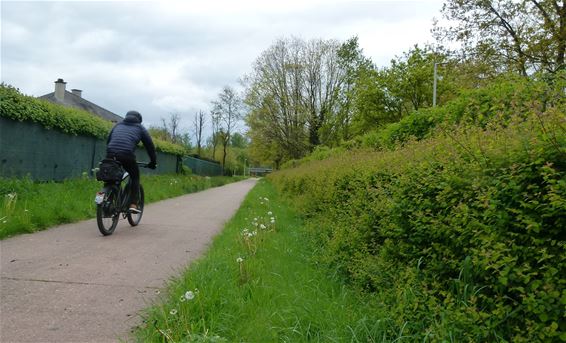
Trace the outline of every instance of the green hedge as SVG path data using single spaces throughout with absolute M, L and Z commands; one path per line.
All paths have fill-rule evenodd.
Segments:
M 551 84 L 546 80 L 528 79 L 520 77 L 502 80 L 483 88 L 464 91 L 460 96 L 441 107 L 433 108 L 425 108 L 415 112 L 396 123 L 390 124 L 380 129 L 368 133 L 344 144 L 347 147 L 391 148 L 413 139 L 422 139 L 433 135 L 436 128 L 445 129 L 445 125 L 462 124 L 485 127 L 491 123 L 502 124 L 518 115 L 527 116 L 534 112 L 543 112 L 549 105 L 564 104 L 564 89 L 566 89 L 566 73 L 557 75 Z
M 378 297 L 407 336 L 422 341 L 502 341 L 525 342 L 566 340 L 566 127 L 564 107 L 548 109 L 545 113 L 536 113 L 507 118 L 505 125 L 482 127 L 455 126 L 443 134 L 388 150 L 357 150 L 275 173 L 268 176 L 280 190 L 289 195 L 311 220 L 313 231 L 322 244 L 321 260 L 337 268 L 354 285 Z
M 38 123 L 49 129 L 56 129 L 72 135 L 82 135 L 93 136 L 97 138 L 105 140 L 114 124 L 85 111 L 54 104 L 50 102 L 21 94 L 16 88 L 3 84 L 0 87 L 0 116 L 19 121 L 30 121 Z M 157 139 L 154 139 L 155 146 L 160 151 L 177 155 L 185 155 L 187 151 L 184 147 L 168 142 Z

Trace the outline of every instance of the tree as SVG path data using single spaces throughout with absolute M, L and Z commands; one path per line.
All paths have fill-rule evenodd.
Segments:
M 165 118 L 161 118 L 162 125 L 157 127 L 150 127 L 148 130 L 152 137 L 156 138 L 173 143 L 177 144 L 182 145 L 188 149 L 192 148 L 191 147 L 191 141 L 189 132 L 184 132 L 180 129 L 181 117 L 179 113 L 171 113 L 167 121 Z
M 222 167 L 225 167 L 227 151 L 231 136 L 241 117 L 241 113 L 242 103 L 240 98 L 234 89 L 226 85 L 218 95 L 218 99 L 213 102 L 213 111 L 218 116 L 219 130 L 219 137 L 223 147 Z
M 245 120 L 250 130 L 253 148 L 259 159 L 300 158 L 308 151 L 308 142 L 306 125 L 308 120 L 303 104 L 301 91 L 303 82 L 302 43 L 298 39 L 288 40 L 279 39 L 261 55 L 254 63 L 252 73 L 244 78 L 246 89 L 245 103 L 251 108 Z M 278 145 L 279 149 L 270 149 L 272 144 Z M 271 153 L 277 151 L 276 156 Z
M 457 24 L 452 27 L 439 27 L 434 31 L 440 43 L 445 40 L 461 42 L 464 57 L 472 55 L 476 59 L 486 60 L 500 67 L 500 71 L 513 71 L 525 76 L 533 72 L 540 71 L 554 73 L 565 68 L 566 34 L 566 1 L 560 2 L 556 0 L 523 0 L 519 1 L 503 0 L 448 0 L 444 5 L 442 11 L 445 18 Z
M 239 148 L 243 149 L 247 147 L 248 143 L 248 142 L 247 138 L 243 135 L 237 132 L 236 132 L 234 133 L 233 133 L 231 138 L 230 145 L 235 148 Z
M 211 119 L 212 132 L 212 136 L 209 139 L 209 144 L 212 145 L 213 152 L 212 153 L 212 158 L 215 159 L 216 148 L 219 141 L 220 121 L 220 114 L 218 113 L 213 109 L 210 113 Z
M 170 114 L 168 120 L 161 118 L 162 124 L 162 128 L 168 133 L 169 137 L 168 141 L 175 143 L 179 143 L 179 130 L 181 119 L 180 114 L 176 112 Z
M 346 74 L 340 63 L 338 55 L 340 44 L 333 40 L 313 40 L 306 42 L 297 38 L 278 40 L 259 57 L 254 64 L 252 73 L 245 77 L 246 94 L 245 101 L 250 110 L 246 120 L 251 132 L 252 142 L 256 151 L 265 148 L 263 155 L 273 154 L 274 159 L 294 159 L 302 157 L 316 146 L 322 144 L 330 144 L 335 141 L 336 131 L 330 128 L 335 121 L 341 105 L 340 96 Z M 278 144 L 279 148 L 274 148 L 272 144 Z
M 344 69 L 340 68 L 340 63 L 338 53 L 340 46 L 338 42 L 333 40 L 326 41 L 320 40 L 313 40 L 306 43 L 303 48 L 304 52 L 304 76 L 302 77 L 304 84 L 302 92 L 302 100 L 305 108 L 308 114 L 307 120 L 309 132 L 309 141 L 311 149 L 323 143 L 321 139 L 321 130 L 327 122 L 335 122 L 334 117 L 339 111 L 339 95 L 346 76 Z M 330 140 L 327 136 L 325 140 Z
M 344 75 L 341 89 L 339 93 L 339 107 L 337 112 L 332 120 L 328 120 L 322 134 L 326 137 L 325 141 L 330 145 L 338 144 L 342 141 L 351 139 L 353 134 L 352 129 L 352 121 L 356 111 L 354 102 L 358 89 L 367 87 L 367 76 L 375 70 L 372 61 L 363 55 L 363 51 L 359 46 L 358 37 L 352 37 L 341 45 L 337 52 L 339 68 L 343 71 Z
M 200 111 L 194 115 L 193 123 L 195 138 L 197 145 L 197 153 L 200 157 L 201 153 L 202 143 L 204 124 L 205 126 L 205 116 L 203 111 Z

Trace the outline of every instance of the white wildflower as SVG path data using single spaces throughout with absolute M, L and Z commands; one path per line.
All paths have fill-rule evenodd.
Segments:
M 243 258 L 239 257 L 238 257 L 236 261 L 238 262 L 236 263 L 242 263 L 243 262 Z
M 184 296 L 183 296 L 181 296 L 179 300 L 181 302 L 187 301 L 186 300 Z
M 187 291 L 184 296 L 187 300 L 190 300 L 194 299 L 195 296 L 193 292 L 191 291 Z
M 171 315 L 176 315 L 177 313 L 177 309 L 172 309 L 170 312 Z
M 273 214 L 270 210 L 267 214 L 271 216 Z
M 266 226 L 263 224 L 261 224 L 260 227 L 262 229 L 266 229 Z
M 265 201 L 269 201 L 269 200 L 266 196 L 264 199 Z

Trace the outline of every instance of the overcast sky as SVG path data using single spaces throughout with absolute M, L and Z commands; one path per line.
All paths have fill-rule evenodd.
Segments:
M 145 126 L 157 125 L 172 112 L 181 113 L 183 127 L 188 128 L 197 110 L 209 111 L 211 102 L 226 84 L 238 88 L 238 79 L 250 72 L 253 61 L 277 39 L 295 36 L 305 39 L 336 39 L 343 41 L 356 35 L 366 56 L 379 66 L 387 66 L 390 60 L 408 50 L 415 44 L 433 43 L 430 32 L 433 18 L 439 18 L 443 0 L 389 1 L 370 0 L 364 1 L 326 0 L 226 1 L 201 0 L 197 1 L 43 1 L 27 2 L 1 0 L 1 81 L 21 89 L 24 94 L 39 96 L 53 92 L 55 79 L 62 78 L 67 82 L 67 89 L 82 89 L 84 98 L 122 116 L 131 108 L 142 112 Z

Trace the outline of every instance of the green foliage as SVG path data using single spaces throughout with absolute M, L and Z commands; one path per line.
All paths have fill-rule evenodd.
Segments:
M 524 101 L 522 115 L 502 115 L 501 125 L 482 120 L 481 113 L 500 112 L 494 102 L 480 101 L 460 108 L 478 114 L 473 118 L 464 113 L 446 112 L 454 121 L 485 123 L 485 127 L 468 125 L 452 126 L 420 141 L 405 140 L 405 146 L 379 151 L 353 151 L 272 174 L 268 176 L 280 190 L 288 194 L 309 219 L 321 248 L 321 261 L 335 267 L 354 285 L 383 301 L 391 317 L 406 324 L 404 332 L 416 341 L 431 339 L 435 341 L 511 341 L 516 342 L 557 341 L 566 337 L 564 315 L 566 308 L 566 215 L 566 139 L 563 107 L 550 107 L 541 113 L 536 96 L 530 107 Z M 412 128 L 425 124 L 415 121 Z M 506 99 L 514 103 L 518 96 Z
M 38 183 L 28 179 L 8 179 L 0 178 L 0 239 L 22 233 L 29 233 L 41 230 L 58 224 L 71 222 L 94 217 L 96 212 L 94 197 L 95 193 L 103 187 L 101 183 L 89 178 L 85 174 L 84 178 L 67 180 L 60 183 L 54 182 Z M 149 203 L 225 184 L 240 179 L 221 177 L 205 178 L 196 176 L 156 175 L 154 176 L 142 176 L 141 180 L 145 189 L 146 203 Z
M 35 122 L 49 129 L 56 129 L 72 135 L 85 135 L 94 137 L 105 140 L 107 137 L 112 127 L 112 123 L 89 113 L 88 112 L 55 104 L 29 96 L 22 95 L 16 88 L 3 84 L 0 87 L 0 116 L 18 121 L 28 121 Z M 153 139 L 157 149 L 163 152 L 179 155 L 185 155 L 186 151 L 183 147 L 175 144 L 157 139 Z
M 525 116 L 542 112 L 548 107 L 554 104 L 559 104 L 563 95 L 561 91 L 566 84 L 564 78 L 557 78 L 553 84 L 549 85 L 546 80 L 529 79 L 518 77 L 504 77 L 499 82 L 495 82 L 484 88 L 463 91 L 461 95 L 441 107 L 420 109 L 405 117 L 398 122 L 390 124 L 382 128 L 357 137 L 353 140 L 344 144 L 345 147 L 358 147 L 391 148 L 413 139 L 419 140 L 430 136 L 437 130 L 449 130 L 451 125 L 457 124 L 486 127 L 493 123 L 498 124 L 505 123 L 518 114 Z
M 138 342 L 366 342 L 391 341 L 402 336 L 402 325 L 398 326 L 390 319 L 384 316 L 382 308 L 366 297 L 344 287 L 337 277 L 329 277 L 331 272 L 314 263 L 312 257 L 317 248 L 306 239 L 302 222 L 286 203 L 281 200 L 271 184 L 261 181 L 248 195 L 239 210 L 217 237 L 204 257 L 193 263 L 184 274 L 171 282 L 165 296 L 154 306 L 148 309 L 144 326 L 135 332 Z

